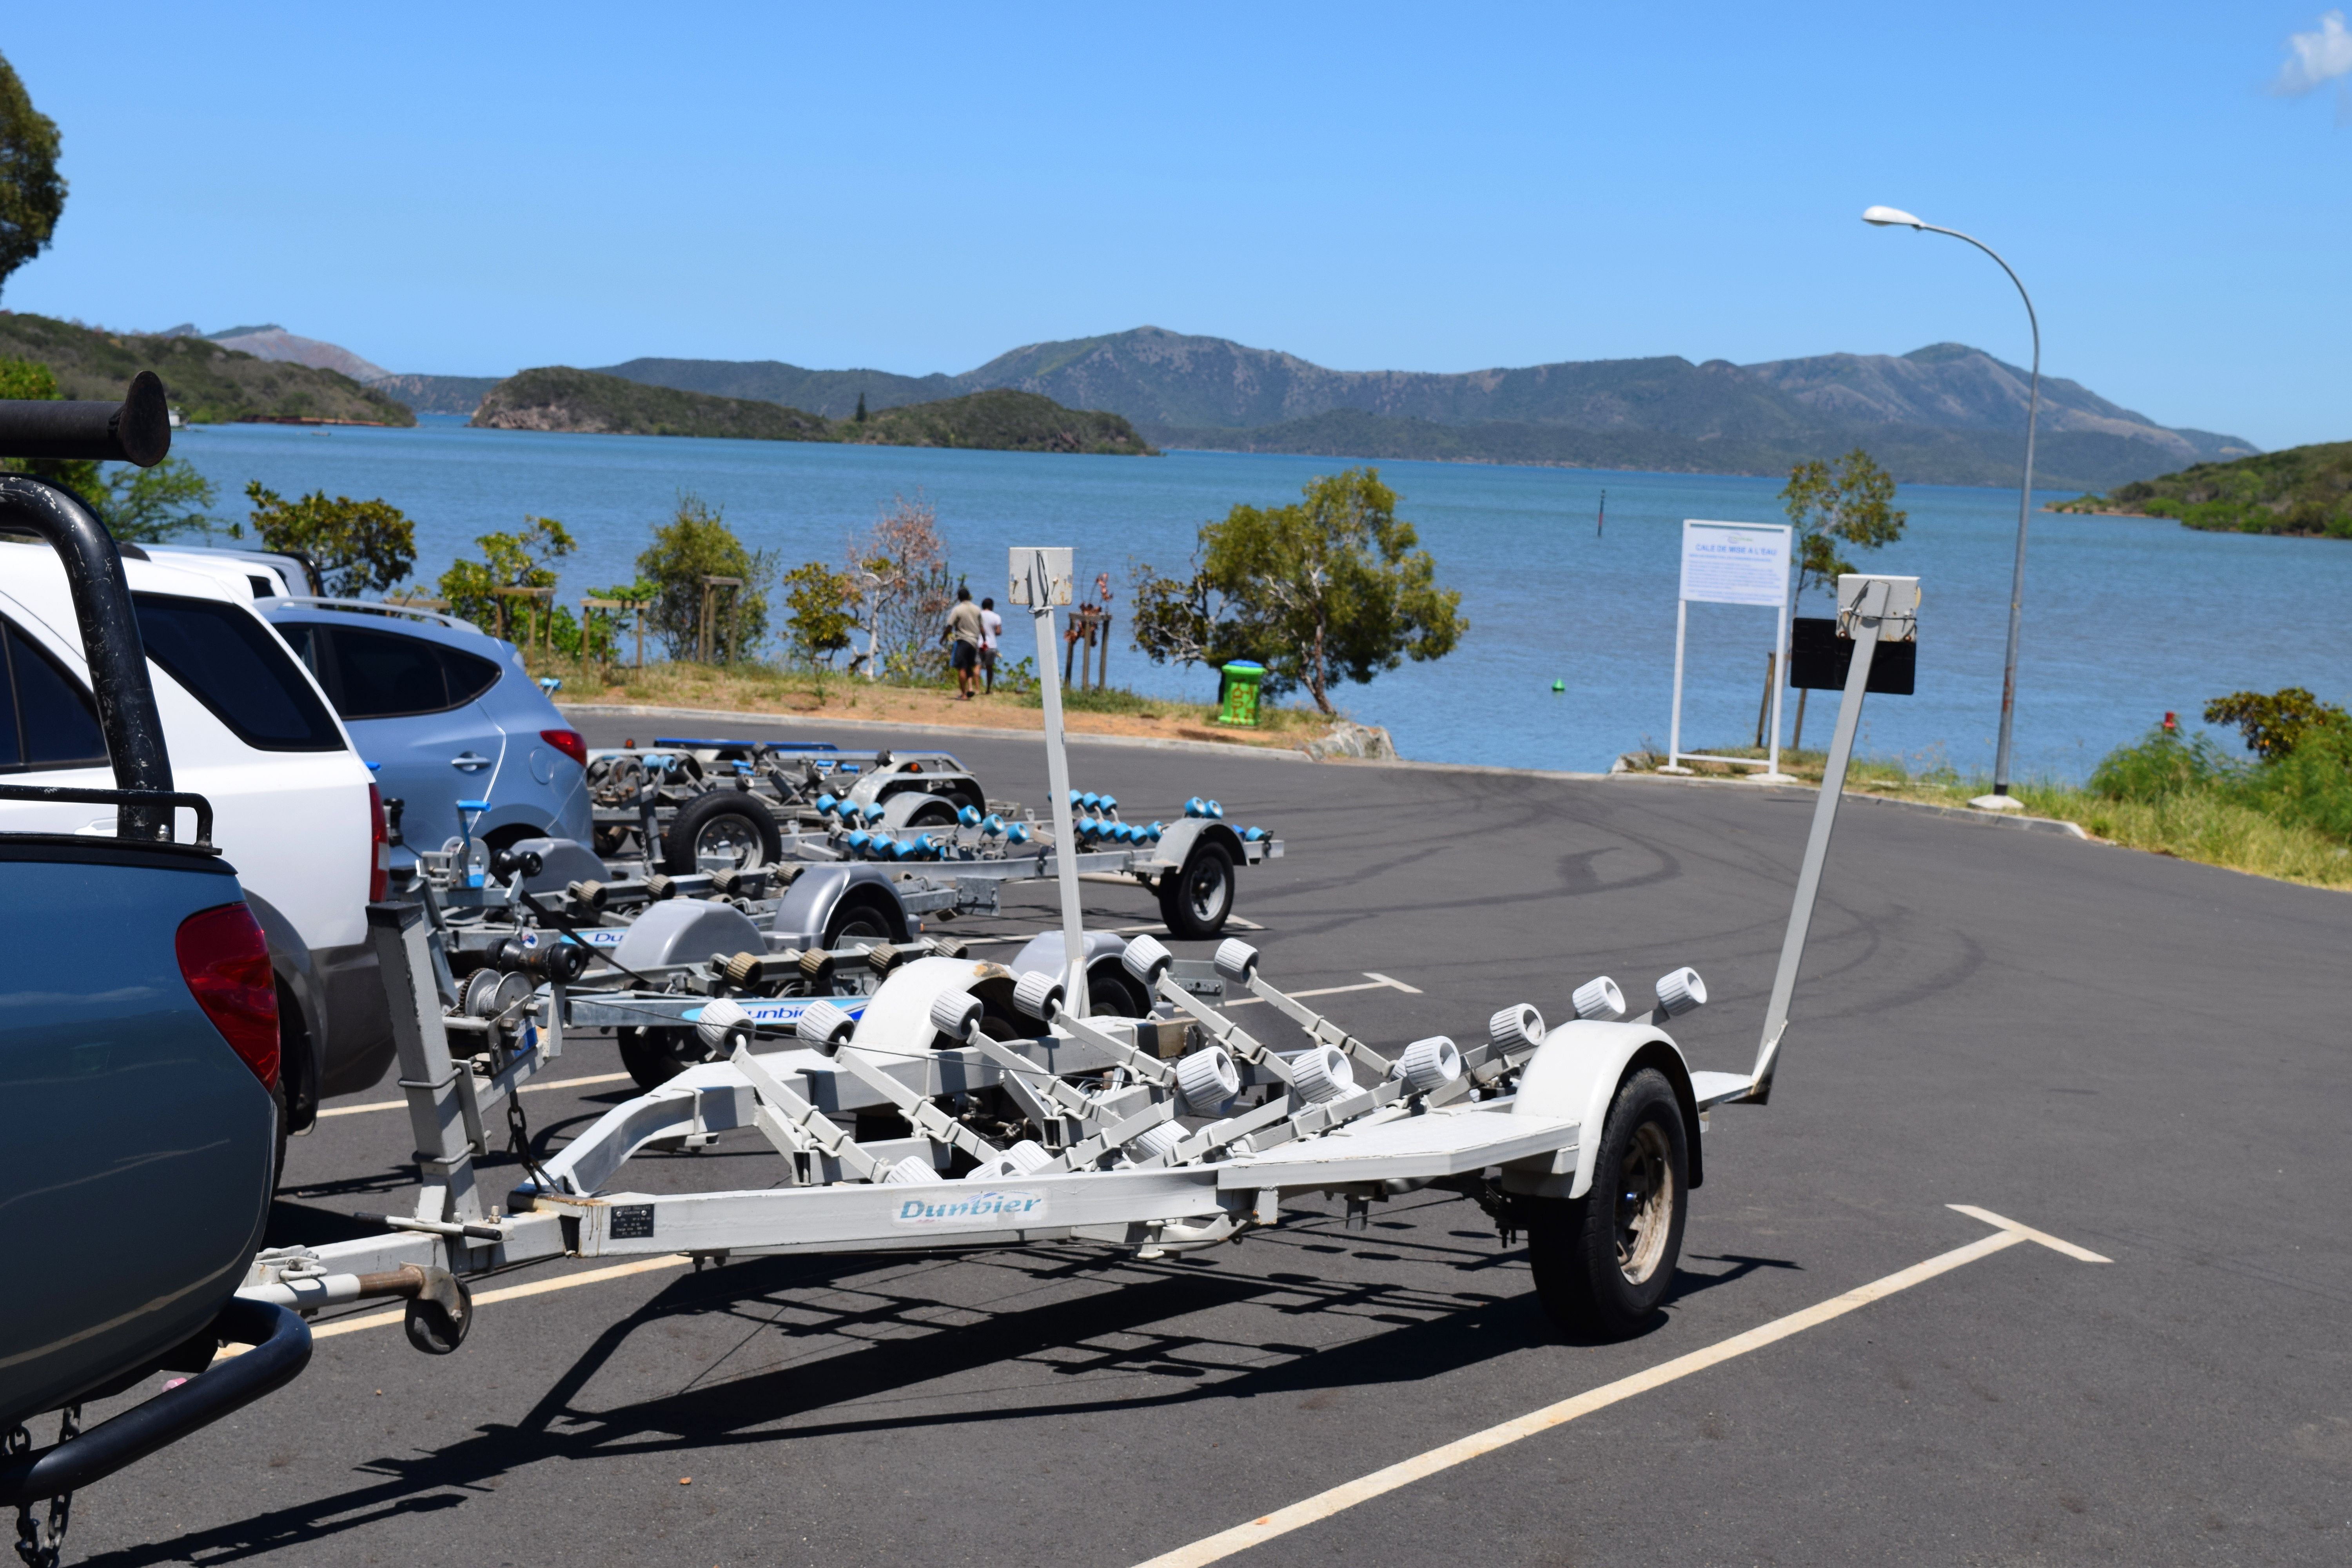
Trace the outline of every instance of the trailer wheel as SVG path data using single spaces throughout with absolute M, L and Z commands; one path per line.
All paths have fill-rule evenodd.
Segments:
M 1555 1321 L 1572 1334 L 1612 1341 L 1630 1337 L 1650 1321 L 1665 1295 L 1676 1266 L 1686 1212 L 1688 1153 L 1681 1108 L 1666 1078 L 1654 1068 L 1643 1068 L 1622 1084 L 1604 1121 L 1592 1186 L 1583 1197 L 1571 1199 L 1523 1198 L 1531 1267 L 1540 1300 Z
M 843 896 L 826 921 L 823 941 L 827 951 L 839 948 L 845 941 L 863 940 L 870 943 L 906 942 L 909 936 L 904 912 L 895 898 L 870 884 L 851 887 Z
M 1150 1000 L 1116 958 L 1100 961 L 1089 967 L 1087 973 L 1089 1010 L 1093 1016 L 1145 1019 L 1150 1014 Z
M 696 1029 L 652 1026 L 625 1026 L 615 1031 L 622 1064 L 640 1088 L 651 1089 L 671 1079 L 685 1068 L 709 1059 L 709 1052 Z
M 957 825 L 958 818 L 955 805 L 946 798 L 936 798 L 916 808 L 909 816 L 907 826 L 912 828 L 951 827 Z
M 1179 872 L 1162 878 L 1158 890 L 1163 921 L 1173 937 L 1196 940 L 1216 936 L 1231 913 L 1234 897 L 1234 867 L 1229 853 L 1214 841 L 1196 844 Z
M 769 808 L 740 791 L 720 790 L 699 795 L 678 808 L 664 837 L 665 869 L 673 876 L 723 869 L 750 869 L 776 862 L 782 856 L 781 835 Z

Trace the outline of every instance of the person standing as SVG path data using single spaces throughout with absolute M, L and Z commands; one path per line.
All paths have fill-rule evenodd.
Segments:
M 960 701 L 972 699 L 974 676 L 978 664 L 983 627 L 981 610 L 972 604 L 968 586 L 958 586 L 957 600 L 948 615 L 941 637 L 949 645 L 951 667 L 955 672 Z
M 981 667 L 985 679 L 985 694 L 992 695 L 994 672 L 997 663 L 1000 640 L 1003 626 L 1003 618 L 994 609 L 992 596 L 981 600 L 982 638 L 980 652 Z

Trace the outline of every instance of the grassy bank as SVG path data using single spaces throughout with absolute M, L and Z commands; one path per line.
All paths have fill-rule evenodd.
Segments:
M 751 663 L 731 667 L 653 662 L 639 670 L 530 650 L 525 658 L 534 676 L 555 676 L 562 681 L 557 700 L 764 713 L 807 719 L 902 722 L 983 730 L 1043 730 L 1042 698 L 1036 689 L 1014 690 L 1002 685 L 994 694 L 961 702 L 951 685 L 908 684 Z M 1296 749 L 1329 730 L 1331 721 L 1308 709 L 1267 708 L 1255 730 L 1217 726 L 1213 709 L 1110 689 L 1065 691 L 1066 726 L 1071 733 L 1121 734 Z
M 2352 889 L 2352 843 L 2264 795 L 2262 770 L 2233 766 L 2186 742 L 2153 738 L 2114 754 L 2095 779 L 2103 788 L 2032 781 L 2013 784 L 2011 793 L 2032 815 L 2074 822 L 2094 837 L 2119 846 L 2313 886 Z M 1845 791 L 1961 807 L 1991 789 L 1990 777 L 1965 775 L 1931 754 L 1913 757 L 1856 759 L 1849 768 Z M 1825 763 L 1825 752 L 1782 752 L 1782 771 L 1818 784 Z M 1663 753 L 1632 753 L 1628 766 L 1644 772 L 1664 763 Z M 1749 771 L 1696 762 L 1688 765 L 1704 775 L 1737 775 Z M 2137 777 L 2120 776 L 2116 760 L 2153 761 Z M 1706 747 L 1717 755 L 1761 758 L 1763 752 L 1753 747 Z M 2193 760 L 2179 767 L 2182 753 Z

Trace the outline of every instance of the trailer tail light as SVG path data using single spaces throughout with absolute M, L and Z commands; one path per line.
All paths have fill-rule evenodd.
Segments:
M 370 902 L 381 901 L 387 897 L 391 866 L 391 850 L 388 823 L 379 785 L 369 784 L 372 845 L 368 899 Z
M 198 911 L 181 922 L 175 937 L 175 951 L 183 976 L 198 1004 L 232 1048 L 266 1087 L 276 1087 L 279 1069 L 279 1027 L 277 992 L 265 937 L 247 905 L 240 902 Z
M 574 731 L 567 729 L 552 729 L 541 731 L 541 739 L 584 768 L 587 764 L 587 750 L 583 736 Z

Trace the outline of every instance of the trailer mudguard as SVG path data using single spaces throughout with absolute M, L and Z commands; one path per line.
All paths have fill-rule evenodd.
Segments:
M 610 879 L 610 873 L 600 859 L 587 847 L 570 838 L 534 837 L 516 841 L 509 848 L 518 855 L 527 852 L 538 853 L 542 860 L 541 872 L 525 879 L 525 890 L 535 895 L 545 893 L 561 894 L 573 881 L 603 881 Z
M 614 963 L 625 969 L 643 970 L 664 966 L 703 963 L 716 955 L 766 952 L 766 944 L 751 920 L 730 905 L 711 900 L 678 898 L 653 904 L 627 931 L 611 954 Z
M 907 930 L 913 931 L 916 921 L 906 919 L 896 882 L 879 865 L 866 862 L 834 862 L 809 866 L 797 876 L 780 900 L 770 922 L 770 932 L 785 949 L 822 947 L 824 932 L 838 904 L 852 887 L 871 886 L 881 889 L 894 903 L 901 905 L 901 918 Z
M 932 1050 L 941 1038 L 929 1016 L 933 1000 L 946 992 L 966 992 L 979 997 L 990 1013 L 1011 1016 L 1014 975 L 1002 965 L 991 962 L 929 955 L 898 965 L 866 1002 L 846 1048 L 873 1054 L 868 1059 L 886 1068 L 903 1061 L 907 1056 Z M 1045 1026 L 1032 1025 L 1034 1031 L 1042 1034 Z
M 1153 847 L 1152 858 L 1138 861 L 1137 869 L 1169 872 L 1181 870 L 1197 843 L 1209 840 L 1221 844 L 1237 869 L 1247 863 L 1240 835 L 1222 820 L 1185 817 L 1168 826 Z
M 1577 1019 L 1553 1027 L 1522 1072 L 1513 1106 L 1516 1114 L 1578 1121 L 1580 1129 L 1574 1173 L 1553 1174 L 1504 1168 L 1503 1184 L 1507 1191 L 1547 1197 L 1581 1197 L 1592 1185 L 1601 1132 L 1612 1100 L 1627 1075 L 1642 1068 L 1656 1067 L 1668 1078 L 1682 1109 L 1689 1153 L 1689 1184 L 1694 1189 L 1702 1184 L 1701 1131 L 1688 1069 L 1677 1045 L 1662 1030 L 1649 1024 Z

